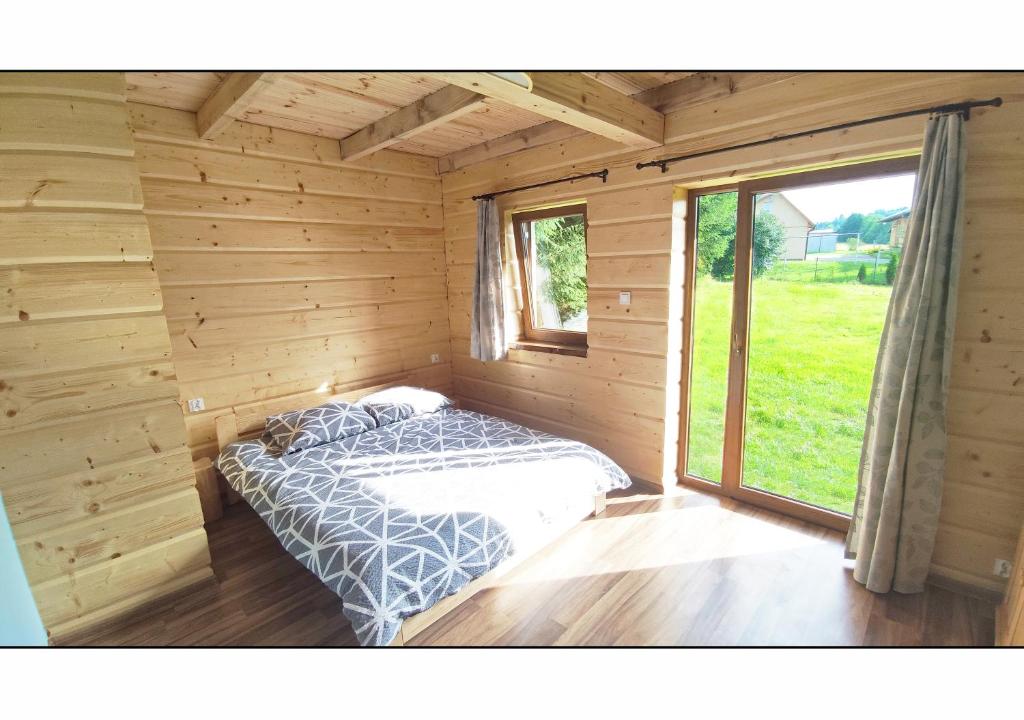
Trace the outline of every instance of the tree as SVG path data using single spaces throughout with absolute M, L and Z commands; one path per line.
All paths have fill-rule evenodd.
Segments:
M 785 242 L 785 229 L 777 217 L 769 213 L 761 213 L 756 216 L 754 221 L 753 244 L 752 273 L 755 278 L 760 277 L 772 267 L 782 253 Z M 733 277 L 735 269 L 735 231 L 723 253 L 713 264 L 711 273 L 717 280 L 728 280 Z
M 887 223 L 881 223 L 880 220 L 883 216 L 876 212 L 865 216 L 861 232 L 861 238 L 864 243 L 876 245 L 883 244 L 888 244 L 891 226 Z
M 548 276 L 541 290 L 554 306 L 563 325 L 587 307 L 586 250 L 584 225 L 582 215 L 564 217 L 543 219 L 534 222 L 533 229 L 537 262 L 546 271 Z
M 728 192 L 702 196 L 698 199 L 697 258 L 697 272 L 699 276 L 709 274 L 719 280 L 728 280 L 733 277 L 735 266 L 735 244 L 737 217 L 738 193 Z M 754 248 L 753 271 L 754 277 L 759 277 L 772 267 L 783 251 L 785 240 L 785 230 L 778 218 L 770 213 L 761 212 L 757 215 L 754 222 Z
M 837 227 L 840 234 L 856 234 L 862 232 L 865 216 L 860 213 L 853 213 L 842 220 L 841 224 Z
M 854 213 L 848 217 L 842 214 L 831 220 L 817 223 L 814 229 L 824 229 L 829 228 L 841 233 L 859 233 L 861 242 L 871 244 L 888 244 L 890 240 L 891 225 L 887 223 L 881 223 L 881 219 L 907 209 L 906 206 L 889 210 L 885 209 L 879 209 L 867 214 Z
M 891 255 L 886 265 L 885 276 L 886 284 L 891 286 L 894 282 L 898 270 L 901 253 L 895 250 Z
M 721 258 L 729 246 L 735 242 L 738 194 L 734 192 L 728 192 L 699 196 L 698 201 L 698 219 L 696 271 L 699 277 L 711 273 L 716 262 Z
M 776 216 L 769 213 L 761 213 L 754 220 L 753 245 L 754 249 L 753 266 L 753 277 L 760 277 L 772 267 L 781 255 L 784 249 L 785 241 L 785 229 L 781 222 Z

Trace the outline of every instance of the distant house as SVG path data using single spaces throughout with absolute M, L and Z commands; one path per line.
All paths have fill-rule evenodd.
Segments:
M 839 235 L 835 230 L 829 229 L 812 230 L 808 235 L 807 240 L 807 253 L 816 253 L 835 252 Z
M 765 193 L 757 196 L 755 207 L 755 213 L 768 212 L 775 216 L 781 223 L 785 229 L 785 248 L 780 258 L 784 260 L 804 260 L 809 249 L 807 248 L 808 234 L 814 227 L 814 222 L 804 213 L 783 193 Z
M 907 231 L 909 224 L 910 210 L 906 209 L 883 218 L 879 222 L 890 224 L 890 230 L 889 241 L 890 247 L 903 247 Z

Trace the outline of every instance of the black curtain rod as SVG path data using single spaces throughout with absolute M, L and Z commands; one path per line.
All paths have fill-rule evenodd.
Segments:
M 672 157 L 637 164 L 635 169 L 639 170 L 649 167 L 660 167 L 663 173 L 668 171 L 668 165 L 680 161 L 702 157 L 718 153 L 755 147 L 777 142 L 795 139 L 821 133 L 848 129 L 874 123 L 927 114 L 959 113 L 969 120 L 970 109 L 977 107 L 999 107 L 1002 103 L 1002 97 L 996 97 L 987 100 L 963 102 L 881 116 L 779 136 L 732 146 Z
M 497 196 L 509 193 L 527 190 L 562 183 L 593 177 L 601 177 L 603 182 L 607 182 L 608 169 L 604 169 L 599 171 L 567 177 L 519 187 L 478 195 L 472 197 L 473 201 L 484 199 L 491 199 Z

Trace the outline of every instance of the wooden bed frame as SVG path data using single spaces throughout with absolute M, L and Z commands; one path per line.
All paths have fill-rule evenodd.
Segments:
M 391 387 L 409 384 L 409 378 L 403 375 L 374 380 L 369 384 L 354 386 L 333 386 L 331 392 L 313 391 L 233 407 L 229 413 L 214 418 L 218 451 L 239 439 L 259 436 L 265 428 L 265 420 L 269 416 L 335 401 L 354 402 L 373 392 Z M 469 583 L 457 592 L 442 599 L 426 610 L 405 618 L 392 646 L 402 646 L 474 595 L 496 584 L 500 578 L 553 542 L 572 527 L 568 526 L 529 552 L 517 555 Z M 590 514 L 596 516 L 604 512 L 606 505 L 606 493 L 595 494 L 594 507 Z M 230 505 L 240 500 L 241 496 L 222 481 L 227 501 Z

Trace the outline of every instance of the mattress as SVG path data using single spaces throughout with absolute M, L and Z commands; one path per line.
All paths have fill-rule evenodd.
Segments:
M 630 485 L 629 478 L 612 460 L 591 447 L 479 413 L 445 408 L 289 455 L 279 455 L 262 438 L 229 444 L 216 460 L 216 467 L 270 527 L 285 548 L 336 593 L 361 645 L 388 645 L 395 639 L 403 619 L 424 610 L 515 555 L 531 552 L 592 510 L 594 495 Z

